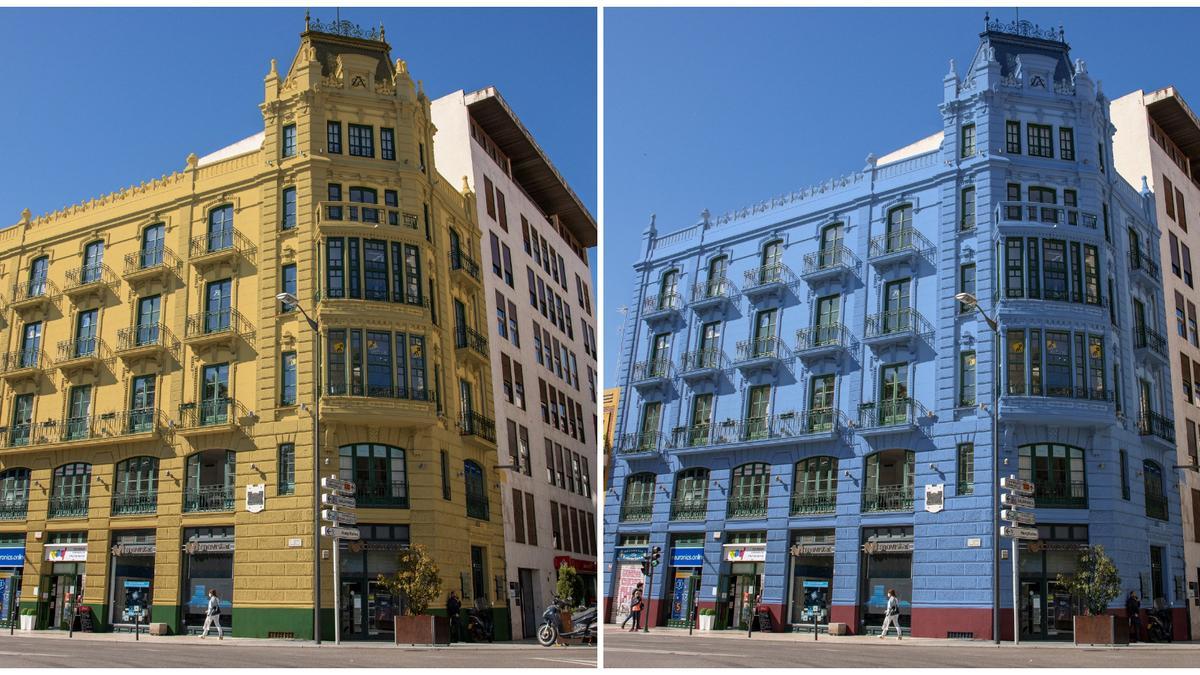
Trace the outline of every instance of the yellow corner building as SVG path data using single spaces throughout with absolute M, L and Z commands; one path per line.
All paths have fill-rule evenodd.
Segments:
M 0 359 L 0 557 L 4 620 L 33 609 L 37 628 L 62 628 L 82 606 L 96 631 L 150 622 L 178 633 L 199 630 L 210 588 L 220 593 L 223 624 L 237 636 L 312 638 L 314 622 L 314 490 L 320 476 L 355 481 L 360 540 L 341 543 L 339 584 L 343 638 L 388 638 L 404 601 L 378 586 L 375 578 L 395 570 L 396 552 L 410 544 L 425 544 L 440 566 L 444 594 L 456 590 L 466 606 L 491 606 L 499 638 L 507 637 L 504 542 L 483 300 L 474 195 L 435 170 L 429 100 L 400 60 L 393 62 L 383 32 L 306 21 L 298 52 L 285 76 L 272 63 L 264 81 L 263 131 L 205 157 L 188 156 L 184 170 L 36 218 L 26 210 L 17 224 L 0 232 L 1 350 Z M 322 635 L 333 636 L 334 586 L 330 538 L 321 538 Z M 295 296 L 298 307 L 276 300 L 282 292 Z

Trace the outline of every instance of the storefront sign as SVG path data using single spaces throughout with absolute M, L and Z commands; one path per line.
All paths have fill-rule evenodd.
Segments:
M 793 544 L 790 549 L 791 556 L 797 557 L 809 555 L 817 555 L 824 556 L 833 555 L 835 550 L 834 544 Z
M 740 545 L 726 545 L 724 549 L 725 554 L 724 559 L 731 562 L 765 562 L 766 558 L 766 550 L 765 545 L 752 546 Z
M 938 484 L 934 485 L 925 485 L 925 511 L 935 513 L 942 511 L 944 506 L 944 484 Z
M 640 561 L 645 558 L 648 552 L 648 547 L 623 547 L 617 549 L 616 556 L 616 561 Z
M 411 546 L 408 543 L 395 541 L 365 541 L 360 539 L 348 542 L 347 547 L 350 552 L 357 553 L 364 551 L 374 551 L 395 552 L 405 550 Z
M 134 556 L 153 556 L 156 552 L 156 544 L 136 544 L 122 543 L 112 546 L 111 553 L 113 557 Z
M 575 569 L 579 573 L 595 573 L 597 569 L 595 561 L 577 559 L 567 556 L 556 556 L 553 560 L 554 567 L 556 570 L 564 564 Z
M 703 562 L 703 547 L 672 547 L 670 563 L 672 567 L 700 567 Z
M 1057 542 L 1052 541 L 1035 540 L 1031 541 L 1027 544 L 1027 550 L 1031 552 L 1052 551 L 1081 551 L 1089 547 L 1086 543 Z
M 257 513 L 265 510 L 265 484 L 248 484 L 246 487 L 246 510 L 251 513 Z
M 53 562 L 84 562 L 87 558 L 87 543 L 81 544 L 48 544 L 45 548 L 45 560 Z
M 915 550 L 913 541 L 869 541 L 863 544 L 863 550 L 866 554 L 870 555 L 892 553 L 909 553 Z
M 0 547 L 0 567 L 23 567 L 25 554 L 25 546 L 17 546 L 15 547 Z
M 230 553 L 234 552 L 234 541 L 191 541 L 185 544 L 184 550 L 190 555 L 220 553 Z

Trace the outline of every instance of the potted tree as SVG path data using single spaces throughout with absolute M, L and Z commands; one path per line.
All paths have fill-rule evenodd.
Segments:
M 564 563 L 559 566 L 556 587 L 556 595 L 566 606 L 560 611 L 560 617 L 562 624 L 561 633 L 574 631 L 573 620 L 573 610 L 582 603 L 584 592 L 584 585 L 575 568 Z
M 713 608 L 705 608 L 700 610 L 699 623 L 699 630 L 704 631 L 713 630 L 714 624 L 716 617 L 716 610 Z
M 442 584 L 438 567 L 422 545 L 415 544 L 399 553 L 396 574 L 389 576 L 379 575 L 378 582 L 395 595 L 404 599 L 408 614 L 395 616 L 395 644 L 449 644 L 449 617 L 426 615 L 430 605 L 441 596 Z
M 36 609 L 31 608 L 20 609 L 20 630 L 25 631 L 34 631 L 37 615 Z
M 1120 577 L 1116 567 L 1099 544 L 1084 549 L 1080 555 L 1075 573 L 1069 576 L 1058 575 L 1057 581 L 1071 597 L 1077 599 L 1082 604 L 1085 614 L 1074 616 L 1074 644 L 1119 644 L 1128 643 L 1127 631 L 1118 630 L 1126 623 L 1117 621 L 1117 617 L 1107 612 L 1108 605 L 1121 594 Z

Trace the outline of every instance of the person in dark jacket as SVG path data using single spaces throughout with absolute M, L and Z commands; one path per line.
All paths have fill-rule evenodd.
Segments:
M 1130 591 L 1125 606 L 1126 611 L 1129 623 L 1129 637 L 1131 643 L 1139 640 L 1141 624 L 1140 611 L 1140 601 L 1135 591 Z
M 460 617 L 461 603 L 454 591 L 451 591 L 447 600 L 446 607 L 447 615 L 450 620 L 450 639 L 452 642 L 456 640 L 461 641 L 461 626 Z
M 643 583 L 638 583 L 632 592 L 630 598 L 630 612 L 621 625 L 623 630 L 625 626 L 631 618 L 633 622 L 632 632 L 640 629 L 641 616 L 643 603 Z

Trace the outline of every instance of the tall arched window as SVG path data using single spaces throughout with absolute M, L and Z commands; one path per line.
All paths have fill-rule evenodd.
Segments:
M 468 460 L 464 462 L 464 478 L 467 508 L 467 516 L 474 518 L 488 520 L 489 514 L 487 490 L 482 468 L 475 461 Z
M 41 256 L 31 261 L 30 266 L 29 280 L 27 290 L 28 297 L 37 297 L 42 296 L 46 291 L 46 287 L 48 274 L 49 256 Z
M 1068 508 L 1087 508 L 1087 488 L 1085 470 L 1084 449 L 1056 443 L 1038 443 L 1019 447 L 1019 477 L 1035 484 L 1035 501 L 1037 507 Z
M 206 247 L 202 252 L 209 253 L 225 250 L 233 247 L 233 205 L 224 205 L 212 209 L 209 214 Z
M 149 268 L 162 264 L 164 260 L 165 240 L 165 226 L 161 222 L 147 226 L 143 231 L 142 235 L 139 268 Z
M 770 473 L 770 465 L 765 463 L 748 463 L 735 468 L 732 473 L 728 504 L 728 518 L 760 518 L 766 515 Z
M 84 252 L 84 263 L 80 275 L 80 283 L 85 284 L 100 281 L 103 262 L 104 244 L 103 240 L 99 240 L 88 243 L 85 247 Z
M 908 204 L 892 208 L 888 213 L 886 232 L 886 247 L 885 252 L 889 253 L 910 247 L 913 243 L 912 224 L 912 204 Z
M 831 223 L 822 228 L 820 236 L 819 261 L 818 267 L 822 269 L 841 263 L 844 232 L 844 223 Z
M 86 463 L 74 463 L 58 467 L 54 471 L 47 517 L 53 518 L 86 517 L 88 510 L 92 466 Z
M 1145 511 L 1147 516 L 1164 521 L 1168 519 L 1168 507 L 1164 488 L 1163 473 L 1161 466 L 1152 460 L 1144 460 L 1143 465 L 1144 491 L 1145 495 Z
M 29 468 L 10 468 L 0 473 L 0 520 L 22 520 L 26 519 L 29 492 L 30 472 Z
M 877 452 L 867 457 L 866 466 L 866 478 L 863 490 L 863 512 L 896 511 L 911 511 L 913 507 L 913 488 L 915 476 L 915 453 L 909 450 L 895 449 Z
M 836 507 L 837 477 L 838 460 L 834 457 L 826 456 L 819 456 L 802 460 L 795 465 L 794 485 L 790 510 L 791 515 L 804 515 L 834 512 Z
M 674 497 L 671 508 L 671 520 L 682 520 L 701 521 L 706 520 L 709 479 L 709 469 L 698 467 L 684 470 L 678 473 L 676 477 Z
M 358 504 L 363 506 L 408 508 L 408 497 L 405 449 L 382 444 L 361 443 L 340 447 L 340 478 L 356 483 Z
M 656 482 L 655 474 L 648 472 L 631 475 L 625 482 L 625 491 L 621 507 L 620 520 L 625 521 L 649 521 L 652 514 L 654 493 Z
M 721 255 L 712 258 L 709 262 L 705 287 L 705 298 L 722 297 L 727 293 L 729 284 L 728 285 L 727 275 L 729 260 L 728 256 Z
M 658 298 L 657 309 L 670 309 L 676 306 L 678 279 L 678 271 L 673 269 L 665 272 L 662 276 L 660 283 L 660 288 Z
M 213 449 L 194 453 L 187 458 L 186 467 L 183 511 L 190 512 L 229 511 L 234 510 L 234 486 L 236 478 L 236 454 L 230 450 Z
M 113 515 L 152 513 L 156 511 L 158 478 L 158 458 L 144 456 L 128 459 L 117 464 L 115 468 L 112 490 L 113 495 L 112 510 Z
M 780 282 L 783 278 L 783 273 L 781 265 L 783 242 L 778 239 L 765 244 L 762 249 L 758 283 L 765 284 Z

